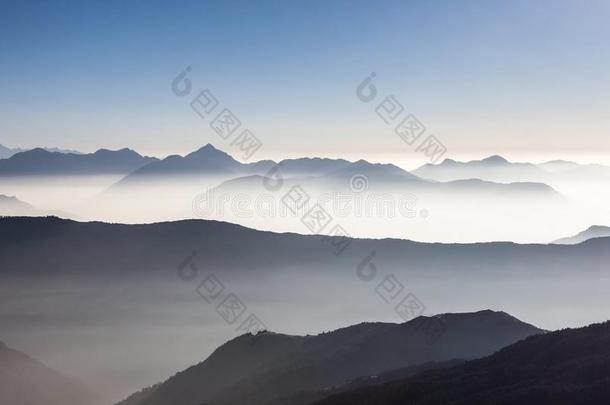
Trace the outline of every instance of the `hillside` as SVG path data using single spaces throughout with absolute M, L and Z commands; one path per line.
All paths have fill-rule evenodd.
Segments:
M 457 405 L 507 405 L 511 404 L 534 405 L 594 405 L 610 403 L 610 322 L 579 329 L 569 329 L 530 337 L 483 359 L 471 361 L 456 367 L 428 372 L 401 380 L 330 397 L 315 404 L 319 405 L 401 405 L 405 404 L 416 405 L 448 404 Z
M 81 383 L 63 375 L 22 353 L 9 348 L 4 344 L 0 342 L 0 403 L 7 405 L 33 405 L 37 404 L 54 405 L 65 405 L 69 404 L 80 405 L 92 405 L 98 403 L 98 397 Z
M 446 314 L 433 318 L 421 317 L 402 324 L 376 323 L 365 323 L 314 336 L 293 336 L 264 332 L 254 335 L 243 335 L 218 348 L 207 360 L 176 375 L 165 382 L 150 389 L 146 393 L 124 401 L 119 405 L 198 405 L 202 403 L 225 404 L 294 404 L 300 393 L 343 384 L 357 377 L 375 375 L 388 371 L 433 361 L 440 362 L 458 358 L 469 359 L 481 357 L 530 335 L 544 332 L 502 312 L 482 311 L 476 313 Z M 444 332 L 433 336 L 427 325 L 436 322 L 441 325 Z

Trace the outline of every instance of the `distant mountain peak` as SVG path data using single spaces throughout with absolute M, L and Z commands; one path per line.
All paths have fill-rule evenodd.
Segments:
M 594 231 L 592 232 L 599 231 L 610 231 L 610 227 L 606 226 L 598 225 L 594 225 L 590 227 L 589 227 L 586 232 L 589 232 Z
M 215 147 L 210 143 L 207 143 L 207 144 L 197 150 L 196 152 L 216 152 L 225 153 L 225 152 Z
M 509 161 L 503 157 L 499 155 L 493 155 L 481 160 L 483 161 L 482 162 L 497 164 L 500 164 L 509 163 Z
M 150 176 L 191 175 L 202 175 L 212 173 L 233 173 L 243 165 L 228 154 L 216 148 L 210 144 L 206 145 L 184 156 L 178 155 L 172 155 L 168 156 L 162 160 L 157 160 L 133 172 L 111 187 L 121 187 L 130 182 Z
M 50 154 L 54 152 L 50 152 L 44 148 L 38 147 L 20 153 L 23 154 Z
M 84 154 L 81 152 L 76 150 L 68 149 L 62 149 L 55 147 L 44 147 L 43 149 L 47 150 L 49 152 L 54 152 L 68 154 L 75 154 L 79 155 Z
M 118 155 L 124 155 L 141 156 L 139 153 L 129 148 L 124 148 L 117 150 L 113 150 L 102 148 L 97 150 L 97 151 L 92 154 L 97 155 L 111 155 L 109 154 Z
M 590 239 L 599 238 L 605 238 L 610 237 L 610 227 L 606 226 L 597 225 L 593 225 L 587 229 L 573 236 L 569 237 L 565 237 L 551 242 L 553 244 L 577 244 L 582 243 Z
M 207 143 L 207 144 L 200 148 L 200 150 L 206 150 L 217 151 L 221 151 L 215 147 L 210 143 Z
M 214 147 L 212 144 L 208 143 L 202 147 L 193 152 L 192 152 L 185 156 L 185 158 L 191 158 L 208 157 L 215 156 L 233 159 L 230 155 L 223 151 Z
M 436 318 L 446 320 L 458 319 L 467 317 L 475 319 L 482 319 L 486 318 L 487 319 L 491 318 L 501 320 L 515 320 L 521 322 L 519 319 L 503 311 L 496 311 L 489 309 L 485 309 L 479 311 L 467 313 L 444 313 L 431 316 L 425 316 L 423 315 L 418 318 Z
M 355 168 L 388 168 L 397 169 L 403 171 L 405 171 L 404 170 L 392 164 L 388 163 L 373 163 L 363 159 L 361 159 L 348 165 L 348 167 Z

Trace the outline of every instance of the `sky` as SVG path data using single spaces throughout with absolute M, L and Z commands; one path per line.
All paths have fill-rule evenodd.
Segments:
M 606 1 L 350 1 L 230 1 L 164 2 L 150 1 L 48 2 L 0 0 L 0 144 L 12 147 L 59 147 L 91 152 L 101 147 L 113 149 L 128 147 L 149 155 L 185 154 L 209 142 L 230 153 L 230 142 L 222 139 L 188 105 L 200 90 L 209 89 L 224 107 L 229 108 L 263 143 L 256 159 L 307 156 L 324 156 L 392 162 L 409 167 L 426 159 L 402 141 L 374 111 L 385 96 L 393 95 L 404 107 L 404 114 L 412 113 L 447 147 L 447 157 L 468 160 L 498 153 L 514 160 L 542 160 L 558 158 L 610 163 L 610 24 L 610 3 Z M 356 87 L 374 71 L 378 98 L 367 104 L 356 97 Z M 171 91 L 171 82 L 189 65 L 193 93 L 181 98 Z

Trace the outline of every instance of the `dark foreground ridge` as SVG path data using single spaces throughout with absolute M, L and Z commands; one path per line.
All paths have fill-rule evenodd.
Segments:
M 265 272 L 284 271 L 286 266 L 306 263 L 312 271 L 322 271 L 329 266 L 350 265 L 361 262 L 372 250 L 376 252 L 377 267 L 392 266 L 408 271 L 422 269 L 455 272 L 509 273 L 513 275 L 535 271 L 538 276 L 545 271 L 556 273 L 561 271 L 582 273 L 586 271 L 607 272 L 606 263 L 610 262 L 610 238 L 593 239 L 578 245 L 549 245 L 531 244 L 523 245 L 506 242 L 459 244 L 424 243 L 394 239 L 350 239 L 349 246 L 337 257 L 331 238 L 320 235 L 305 235 L 260 231 L 225 222 L 194 220 L 131 225 L 94 222 L 79 222 L 52 217 L 0 217 L 0 256 L 3 260 L 0 273 L 36 273 L 55 274 L 63 272 L 117 273 L 163 271 L 174 269 L 193 251 L 198 251 L 200 258 L 205 257 L 205 264 L 219 271 L 226 269 L 246 269 L 250 272 Z
M 124 401 L 120 405 L 130 405 L 273 404 L 305 404 L 339 390 L 369 383 L 371 377 L 391 371 L 397 377 L 440 366 L 450 360 L 480 358 L 531 335 L 545 332 L 502 312 L 483 311 L 475 313 L 445 314 L 431 318 L 421 317 L 402 324 L 382 323 L 365 323 L 314 336 L 292 336 L 267 332 L 243 335 L 223 345 L 203 362 L 177 374 L 169 380 L 140 392 Z M 442 324 L 445 332 L 431 341 L 426 323 L 434 319 Z
M 332 396 L 315 404 L 319 405 L 401 405 L 405 404 L 414 405 L 450 404 L 455 405 L 507 405 L 511 404 L 532 405 L 597 405 L 610 403 L 610 322 L 579 329 L 569 329 L 531 337 L 510 346 L 484 359 L 470 361 L 452 368 L 439 369 L 385 384 Z

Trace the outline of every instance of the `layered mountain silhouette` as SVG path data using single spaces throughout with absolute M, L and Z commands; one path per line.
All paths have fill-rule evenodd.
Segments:
M 122 189 L 137 182 L 210 176 L 224 178 L 225 182 L 218 187 L 219 191 L 231 193 L 254 192 L 263 192 L 263 182 L 272 182 L 280 176 L 289 184 L 307 185 L 319 190 L 332 191 L 350 191 L 353 187 L 351 182 L 355 175 L 366 179 L 367 185 L 381 192 L 423 192 L 443 194 L 447 192 L 480 193 L 496 196 L 500 195 L 557 197 L 558 193 L 552 188 L 544 184 L 527 182 L 506 184 L 470 179 L 440 183 L 436 181 L 429 181 L 391 164 L 370 163 L 364 160 L 353 162 L 340 159 L 306 158 L 283 160 L 277 163 L 272 161 L 263 161 L 245 164 L 239 162 L 226 153 L 208 144 L 197 151 L 183 157 L 176 155 L 150 164 L 132 173 L 113 186 L 110 190 Z
M 401 405 L 405 404 L 416 405 L 448 404 L 463 405 L 510 405 L 514 404 L 533 405 L 594 405 L 610 403 L 610 321 L 584 328 L 563 330 L 529 337 L 483 359 L 469 361 L 454 367 L 434 370 L 400 380 L 332 396 L 315 403 L 319 405 Z
M 543 163 L 536 165 L 550 172 L 566 172 L 581 167 L 581 165 L 577 163 L 571 161 L 561 160 L 554 160 Z
M 25 202 L 24 202 L 13 196 L 0 195 L 0 216 L 33 216 L 38 215 L 41 213 L 31 205 Z
M 123 149 L 116 151 L 102 149 L 90 154 L 81 154 L 50 152 L 41 148 L 18 153 L 7 159 L 0 160 L 0 177 L 19 176 L 79 175 L 120 174 L 127 174 L 156 160 L 156 158 L 144 157 L 129 149 Z
M 279 162 L 278 167 L 279 172 L 284 176 L 288 176 L 295 177 L 313 175 L 322 175 L 340 170 L 352 166 L 352 162 L 341 159 L 317 158 L 299 158 L 297 159 L 286 159 Z M 362 160 L 359 162 L 366 162 Z
M 10 157 L 18 153 L 26 151 L 26 149 L 18 148 L 9 148 L 0 144 L 0 159 L 5 159 Z M 75 154 L 80 154 L 82 153 L 74 150 L 67 150 L 56 148 L 41 148 L 50 152 L 68 153 Z
M 241 163 L 226 153 L 208 144 L 198 150 L 184 156 L 172 155 L 161 160 L 142 156 L 129 149 L 114 151 L 102 149 L 90 154 L 82 154 L 76 151 L 53 148 L 38 148 L 30 150 L 12 149 L 0 146 L 0 159 L 7 160 L 0 163 L 0 175 L 56 174 L 73 173 L 83 174 L 112 173 L 122 173 L 127 176 L 117 185 L 131 184 L 141 181 L 180 177 L 224 176 L 232 178 L 249 175 L 267 175 L 271 169 L 285 177 L 338 176 L 348 173 L 383 175 L 384 179 L 396 178 L 424 181 L 431 180 L 443 182 L 474 179 L 505 183 L 542 183 L 561 179 L 610 178 L 610 167 L 594 164 L 584 165 L 572 162 L 557 160 L 539 164 L 510 162 L 501 156 L 491 156 L 485 159 L 462 162 L 446 159 L 439 164 L 427 164 L 410 173 L 393 165 L 374 164 L 363 160 L 352 162 L 341 159 L 319 158 L 307 158 L 287 159 L 277 162 L 267 160 L 251 163 Z
M 610 258 L 610 238 L 596 238 L 577 245 L 524 245 L 506 242 L 463 244 L 422 243 L 395 239 L 350 239 L 339 261 L 334 253 L 333 238 L 321 235 L 282 234 L 255 230 L 224 222 L 201 220 L 190 220 L 139 225 L 111 224 L 96 222 L 86 223 L 52 217 L 9 217 L 0 219 L 0 255 L 3 259 L 1 271 L 19 273 L 87 272 L 166 271 L 174 269 L 195 249 L 205 260 L 205 264 L 219 271 L 273 272 L 285 270 L 286 266 L 306 265 L 312 273 L 336 266 L 354 266 L 372 251 L 376 252 L 376 265 L 398 268 L 406 272 L 419 269 L 431 269 L 453 273 L 465 272 L 472 274 L 477 271 L 483 274 L 507 272 L 512 275 L 564 271 L 568 272 L 605 271 Z
M 447 159 L 438 164 L 426 164 L 412 172 L 423 178 L 440 181 L 448 181 L 470 179 L 478 179 L 496 182 L 541 182 L 545 183 L 563 180 L 590 180 L 594 178 L 610 179 L 610 167 L 592 164 L 584 165 L 573 162 L 558 160 L 537 164 L 522 162 L 511 162 L 501 156 L 495 155 L 484 159 L 465 162 Z
M 36 404 L 57 405 L 77 404 L 88 405 L 100 404 L 99 396 L 78 381 L 67 377 L 22 353 L 11 349 L 0 341 L 0 403 L 8 405 L 32 405 Z
M 590 180 L 594 179 L 601 180 L 610 180 L 610 167 L 598 164 L 581 164 L 569 161 L 561 160 L 555 160 L 536 165 L 554 174 L 556 178 L 567 180 Z
M 410 188 L 417 187 L 436 186 L 436 184 L 424 180 L 392 164 L 385 164 L 373 163 L 363 160 L 351 162 L 341 160 L 337 161 L 326 159 L 299 159 L 280 162 L 272 172 L 268 173 L 247 175 L 230 179 L 222 183 L 217 187 L 218 191 L 230 193 L 240 193 L 246 191 L 254 193 L 260 193 L 265 192 L 265 184 L 273 184 L 278 177 L 282 178 L 286 187 L 294 185 L 298 185 L 312 189 L 327 191 L 345 191 L 350 192 L 354 188 L 353 179 L 360 178 L 364 183 L 362 187 L 398 191 L 395 187 Z
M 354 179 L 365 175 L 365 192 L 389 195 L 396 194 L 415 193 L 422 197 L 427 197 L 438 203 L 440 197 L 446 199 L 455 196 L 475 198 L 482 197 L 497 198 L 538 198 L 561 203 L 562 195 L 546 184 L 529 182 L 504 184 L 476 179 L 459 180 L 444 182 L 428 181 L 413 175 L 393 165 L 377 165 L 366 162 L 366 164 L 355 164 L 323 176 L 315 176 L 290 178 L 286 179 L 284 184 L 288 187 L 301 186 L 319 193 L 349 193 L 360 192 L 354 186 Z M 236 195 L 243 192 L 258 193 L 266 193 L 264 184 L 273 184 L 274 178 L 261 175 L 249 175 L 225 181 L 215 188 L 216 193 L 228 195 Z
M 116 189 L 143 181 L 162 181 L 167 179 L 174 180 L 182 178 L 212 177 L 219 176 L 229 177 L 252 173 L 264 173 L 276 164 L 271 161 L 264 161 L 246 164 L 236 160 L 228 154 L 215 148 L 212 144 L 208 144 L 198 150 L 184 156 L 172 155 L 158 161 L 153 162 L 133 172 L 111 188 Z
M 19 199 L 14 196 L 8 196 L 0 194 L 0 216 L 48 216 L 52 215 L 62 217 L 71 217 L 68 213 L 57 211 L 45 211 L 38 209 L 32 205 Z
M 442 162 L 438 164 L 426 164 L 414 171 L 415 174 L 424 178 L 440 181 L 448 181 L 468 179 L 476 179 L 505 182 L 510 181 L 545 181 L 548 172 L 541 168 L 531 163 L 513 163 L 500 156 L 495 155 L 484 159 L 465 162 L 456 161 L 451 159 L 446 159 Z
M 17 153 L 21 152 L 24 150 L 17 148 L 9 148 L 4 146 L 0 144 L 0 159 L 5 159 L 10 157 Z
M 132 173 L 120 182 L 120 184 L 129 184 L 139 180 L 163 179 L 167 177 L 186 176 L 202 176 L 229 175 L 233 177 L 244 175 L 264 175 L 274 168 L 283 176 L 299 176 L 324 175 L 348 167 L 354 163 L 342 159 L 308 158 L 288 159 L 277 162 L 267 160 L 251 163 L 241 163 L 228 154 L 216 148 L 212 144 L 208 144 L 186 156 L 172 155 L 162 160 L 148 165 Z
M 129 176 L 128 179 L 134 179 L 139 177 L 154 176 L 174 176 L 179 175 L 204 173 L 208 174 L 227 173 L 233 173 L 239 170 L 243 166 L 247 166 L 232 158 L 231 156 L 219 150 L 209 144 L 185 156 L 173 155 L 159 161 L 150 164 L 136 171 Z
M 578 244 L 594 238 L 605 238 L 610 237 L 610 227 L 604 226 L 592 226 L 584 231 L 576 235 L 556 240 L 551 243 L 558 244 Z
M 352 162 L 340 159 L 306 158 L 283 160 L 277 163 L 269 160 L 246 164 L 239 162 L 226 153 L 209 144 L 186 156 L 174 155 L 148 165 L 131 173 L 110 189 L 113 190 L 142 181 L 214 176 L 224 177 L 228 183 L 221 186 L 226 191 L 244 192 L 244 189 L 230 190 L 229 186 L 234 185 L 252 190 L 262 189 L 262 181 L 269 176 L 276 178 L 280 175 L 291 183 L 306 184 L 325 189 L 330 188 L 334 191 L 350 188 L 350 180 L 355 176 L 364 176 L 374 188 L 397 191 L 409 191 L 403 188 L 435 192 L 456 191 L 468 192 L 479 191 L 495 194 L 510 193 L 546 196 L 557 196 L 556 192 L 547 185 L 536 183 L 499 184 L 477 180 L 467 180 L 445 183 L 425 180 L 418 176 L 391 164 L 377 164 L 362 160 Z M 400 186 L 403 190 L 395 190 Z
M 178 374 L 161 384 L 152 387 L 120 403 L 122 405 L 197 405 L 205 403 L 220 404 L 290 404 L 301 403 L 298 398 L 308 392 L 345 384 L 358 377 L 372 375 L 432 361 L 440 362 L 455 359 L 474 359 L 490 354 L 502 347 L 543 331 L 502 312 L 483 311 L 478 313 L 446 314 L 430 318 L 420 317 L 403 324 L 365 323 L 314 336 L 292 336 L 267 332 L 243 335 L 218 348 L 207 360 Z M 431 342 L 426 322 L 439 322 L 444 332 Z
M 322 181 L 337 182 L 348 185 L 350 181 L 354 176 L 366 176 L 367 181 L 374 186 L 379 184 L 390 185 L 400 183 L 425 183 L 424 180 L 392 164 L 387 164 L 371 163 L 364 160 L 360 160 L 355 162 L 343 165 L 339 168 L 328 171 Z

